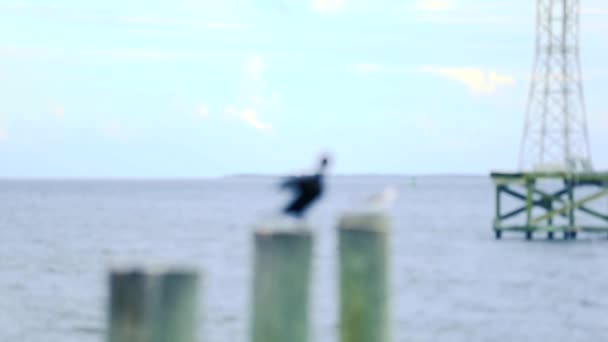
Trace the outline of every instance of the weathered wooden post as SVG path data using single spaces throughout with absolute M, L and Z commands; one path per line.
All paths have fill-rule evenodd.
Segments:
M 147 295 L 148 291 L 149 280 L 141 270 L 116 270 L 111 272 L 110 279 L 110 303 L 108 339 L 109 342 L 143 342 L 148 341 L 151 336 L 147 318 L 147 313 L 150 308 Z
M 309 330 L 309 289 L 313 240 L 311 231 L 303 225 L 294 229 L 256 229 L 254 241 L 255 256 L 253 292 L 252 323 L 252 342 L 308 342 Z
M 389 279 L 388 268 L 388 233 L 390 224 L 388 218 L 384 214 L 364 213 L 351 213 L 343 216 L 339 224 L 339 252 L 340 270 L 339 274 L 340 298 L 340 326 L 341 342 L 387 342 L 389 338 L 389 306 L 388 283 Z
M 108 337 L 108 342 L 195 342 L 196 338 L 195 334 L 198 300 L 197 296 L 198 288 L 198 276 L 196 272 L 186 270 L 170 269 L 163 271 L 154 271 L 135 268 L 112 270 L 110 277 L 110 311 Z
M 160 275 L 160 279 L 157 290 L 155 294 L 156 306 L 152 320 L 154 330 L 152 342 L 196 342 L 196 325 L 198 301 L 198 277 L 196 272 L 183 269 L 170 269 Z

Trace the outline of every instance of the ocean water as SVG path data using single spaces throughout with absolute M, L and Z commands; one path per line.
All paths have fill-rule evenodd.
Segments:
M 200 291 L 198 340 L 212 342 L 247 341 L 251 284 L 252 228 L 257 221 L 273 216 L 288 196 L 277 190 L 275 177 L 241 177 L 203 180 L 44 180 L 0 181 L 0 341 L 45 342 L 105 342 L 108 293 L 107 272 L 112 263 L 123 262 L 184 264 L 197 268 L 203 276 Z M 608 339 L 608 309 L 606 261 L 608 257 L 608 239 L 599 235 L 583 235 L 576 241 L 536 239 L 526 242 L 521 234 L 509 234 L 497 242 L 491 229 L 494 206 L 493 187 L 488 177 L 418 177 L 415 183 L 408 177 L 337 177 L 329 179 L 327 196 L 314 207 L 308 220 L 315 230 L 311 317 L 311 342 L 337 341 L 336 241 L 335 226 L 341 213 L 387 185 L 397 186 L 401 195 L 390 212 L 392 220 L 390 260 L 391 274 L 391 328 L 394 341 L 600 341 Z

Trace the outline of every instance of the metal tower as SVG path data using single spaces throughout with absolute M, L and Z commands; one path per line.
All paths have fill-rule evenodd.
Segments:
M 524 131 L 521 147 L 519 168 L 523 171 L 550 170 L 574 172 L 579 171 L 590 171 L 592 166 L 586 121 L 579 52 L 579 22 L 580 0 L 537 0 L 536 53 L 530 87 Z

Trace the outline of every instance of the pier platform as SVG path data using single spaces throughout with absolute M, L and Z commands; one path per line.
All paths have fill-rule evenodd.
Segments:
M 571 173 L 567 172 L 492 172 L 491 177 L 495 185 L 495 214 L 493 228 L 497 239 L 501 238 L 504 232 L 518 232 L 525 233 L 527 239 L 532 239 L 534 233 L 546 233 L 548 239 L 553 239 L 556 233 L 563 233 L 564 239 L 576 239 L 578 232 L 608 233 L 608 172 Z

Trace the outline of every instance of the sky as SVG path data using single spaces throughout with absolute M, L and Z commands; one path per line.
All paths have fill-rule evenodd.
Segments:
M 486 173 L 492 170 L 516 170 L 534 53 L 535 1 L 491 0 L 208 0 L 98 0 L 0 1 L 0 177 L 208 177 L 244 173 L 278 174 L 313 167 L 320 153 L 332 154 L 332 172 L 343 174 L 370 174 Z M 608 77 L 608 4 L 603 0 L 583 0 L 581 10 L 581 56 L 591 149 L 596 169 L 608 169 L 608 105 L 603 101 Z

